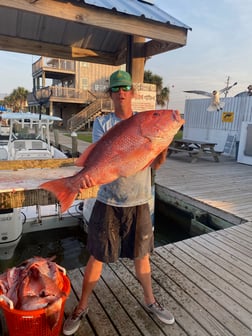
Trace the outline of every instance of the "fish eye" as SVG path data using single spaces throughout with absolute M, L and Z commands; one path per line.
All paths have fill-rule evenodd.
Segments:
M 153 116 L 160 116 L 160 113 L 156 111 L 156 112 L 153 113 Z

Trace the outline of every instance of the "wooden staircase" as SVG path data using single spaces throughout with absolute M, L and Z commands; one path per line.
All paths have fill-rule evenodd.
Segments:
M 110 98 L 97 98 L 96 100 L 92 102 L 86 107 L 67 121 L 67 127 L 71 132 L 75 132 L 83 128 L 92 121 L 98 116 L 102 114 L 107 112 L 111 112 L 113 109 L 112 103 Z

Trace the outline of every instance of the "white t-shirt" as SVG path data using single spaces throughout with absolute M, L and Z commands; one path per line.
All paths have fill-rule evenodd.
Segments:
M 98 200 L 106 204 L 114 206 L 126 207 L 139 205 L 144 204 L 149 202 L 151 198 L 151 169 L 152 168 L 148 167 L 143 170 L 135 174 L 128 177 L 121 177 L 111 183 L 100 186 L 97 197 Z M 113 126 L 122 120 L 113 113 L 108 114 L 95 119 L 93 127 L 93 142 L 98 141 L 102 136 L 105 133 Z

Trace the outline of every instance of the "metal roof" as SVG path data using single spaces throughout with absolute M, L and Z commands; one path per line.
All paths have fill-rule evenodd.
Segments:
M 187 33 L 190 28 L 151 3 L 137 0 L 55 0 L 0 0 L 0 49 L 5 50 L 43 56 L 77 60 L 114 65 L 124 64 L 129 57 L 130 39 L 135 37 L 144 39 L 141 45 L 132 43 L 132 49 L 131 58 L 146 58 L 182 47 L 186 45 Z
M 142 17 L 159 22 L 166 23 L 179 27 L 191 30 L 191 28 L 167 13 L 155 5 L 153 0 L 151 4 L 149 1 L 133 0 L 119 0 L 121 1 L 115 0 L 83 0 L 83 2 L 89 5 L 92 5 L 110 10 L 113 10 L 122 13 Z

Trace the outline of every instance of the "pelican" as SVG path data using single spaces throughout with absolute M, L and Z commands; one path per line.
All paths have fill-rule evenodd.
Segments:
M 224 102 L 220 102 L 220 94 L 224 93 L 225 91 L 225 96 L 226 96 L 228 92 L 233 86 L 237 85 L 237 82 L 235 82 L 235 83 L 220 90 L 219 91 L 217 90 L 212 91 L 212 93 L 204 91 L 197 90 L 183 91 L 189 93 L 193 93 L 203 95 L 212 98 L 211 103 L 207 109 L 207 111 L 216 111 L 222 110 L 225 104 Z

